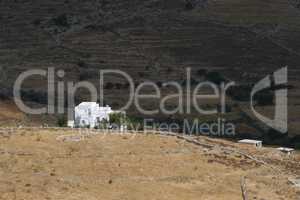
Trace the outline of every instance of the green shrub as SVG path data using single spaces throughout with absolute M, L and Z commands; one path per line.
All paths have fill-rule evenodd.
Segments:
M 102 119 L 98 124 L 96 127 L 96 129 L 107 129 L 109 127 L 109 123 L 106 119 Z
M 122 125 L 126 124 L 128 129 L 129 130 L 142 130 L 143 128 L 143 120 L 140 118 L 129 116 L 127 116 L 123 113 L 113 113 L 109 115 L 110 119 L 110 124 L 114 124 L 119 126 Z
M 57 120 L 57 125 L 60 127 L 66 127 L 67 125 L 67 121 L 65 117 L 66 116 L 59 116 Z
M 127 126 L 128 130 L 135 130 L 140 131 L 138 130 L 143 130 L 143 126 L 144 124 L 143 119 L 135 117 L 129 116 L 131 117 L 127 117 L 126 122 L 127 120 L 128 128 Z
M 124 123 L 126 123 L 126 115 L 122 113 L 112 113 L 109 115 L 110 121 L 111 124 L 122 125 Z

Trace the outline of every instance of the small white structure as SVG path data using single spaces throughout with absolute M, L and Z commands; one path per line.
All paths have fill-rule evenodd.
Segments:
M 276 149 L 282 152 L 287 154 L 288 155 L 289 155 L 295 150 L 292 148 L 291 148 L 280 147 Z
M 109 114 L 115 112 L 108 106 L 104 107 L 100 107 L 98 103 L 94 102 L 83 102 L 76 106 L 75 109 L 75 119 L 74 126 L 77 127 L 86 127 L 95 128 L 101 121 L 105 120 L 109 123 Z
M 72 120 L 68 120 L 67 125 L 67 127 L 72 128 L 76 127 L 75 126 L 74 121 Z
M 237 142 L 244 144 L 251 145 L 252 145 L 256 147 L 257 148 L 261 148 L 262 146 L 262 141 L 256 140 L 246 139 L 244 139 Z

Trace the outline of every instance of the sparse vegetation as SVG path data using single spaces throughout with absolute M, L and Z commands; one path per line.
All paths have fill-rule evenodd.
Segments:
M 300 169 L 298 164 L 300 158 L 298 154 L 289 157 L 275 152 L 274 148 L 265 148 L 261 150 L 245 147 L 229 141 L 203 137 L 199 140 L 192 138 L 193 142 L 187 142 L 179 137 L 169 137 L 165 135 L 145 134 L 134 135 L 126 134 L 95 134 L 83 135 L 73 130 L 31 129 L 16 129 L 11 140 L 0 136 L 1 152 L 1 170 L 6 173 L 0 173 L 0 185 L 2 199 L 28 199 L 54 199 L 58 196 L 62 199 L 69 199 L 68 195 L 71 189 L 73 196 L 92 199 L 96 199 L 101 196 L 105 196 L 108 200 L 120 198 L 126 194 L 126 199 L 163 199 L 160 191 L 164 188 L 164 196 L 171 200 L 194 199 L 228 199 L 242 199 L 240 184 L 240 177 L 250 177 L 246 183 L 249 197 L 260 196 L 256 199 L 298 199 L 298 190 L 287 181 L 293 174 L 298 175 Z M 59 188 L 54 194 L 47 192 L 47 188 Z M 257 159 L 267 162 L 266 166 L 253 159 Z M 276 178 L 276 173 L 280 170 L 280 178 Z M 59 136 L 67 139 L 57 140 Z M 257 173 L 264 176 L 252 176 Z M 191 183 L 194 187 L 185 187 Z M 178 188 L 185 188 L 178 192 Z M 117 191 L 118 195 L 111 195 Z M 207 181 L 211 184 L 202 184 Z M 66 181 L 72 181 L 69 185 Z M 147 185 L 145 180 L 150 181 Z M 252 155 L 247 157 L 242 155 Z
M 57 123 L 58 127 L 66 127 L 67 125 L 67 120 L 65 116 L 59 116 L 57 120 Z
M 102 119 L 96 127 L 96 129 L 103 129 L 107 130 L 109 127 L 109 123 L 106 119 Z
M 111 124 L 115 124 L 120 126 L 121 125 L 125 123 L 126 123 L 127 119 L 126 115 L 123 113 L 111 113 L 109 116 L 110 122 Z
M 143 119 L 135 117 L 124 115 L 126 114 L 120 113 L 113 113 L 109 115 L 110 121 L 110 123 L 113 124 L 118 125 L 118 126 L 126 124 L 129 131 L 130 130 L 142 130 L 143 128 Z

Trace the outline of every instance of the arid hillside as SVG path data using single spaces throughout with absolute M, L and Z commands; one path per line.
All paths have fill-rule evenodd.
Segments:
M 194 138 L 205 145 L 201 146 L 190 143 L 175 137 L 161 135 L 143 134 L 134 135 L 117 133 L 106 135 L 97 131 L 90 134 L 86 131 L 81 134 L 76 130 L 17 129 L 15 130 L 1 130 L 0 145 L 0 153 L 1 157 L 0 166 L 0 199 L 6 200 L 27 199 L 160 199 L 184 199 L 188 200 L 197 199 L 210 199 L 215 200 L 220 199 L 242 199 L 242 185 L 249 199 L 299 200 L 300 190 L 290 182 L 298 177 L 300 168 L 299 163 L 299 154 L 288 156 L 279 152 L 275 149 L 271 148 L 256 149 L 221 140 L 209 139 L 205 137 Z M 252 156 L 251 158 L 239 153 Z M 245 185 L 241 184 L 244 179 Z
M 66 69 L 69 80 L 89 80 L 98 79 L 98 69 L 120 69 L 126 71 L 138 81 L 143 79 L 158 80 L 182 80 L 182 71 L 186 67 L 192 67 L 195 72 L 199 69 L 218 70 L 236 81 L 257 79 L 284 66 L 289 66 L 291 81 L 297 80 L 300 47 L 298 40 L 300 12 L 286 1 L 281 0 L 269 1 L 237 1 L 233 0 L 200 2 L 194 9 L 187 9 L 183 0 L 170 1 L 164 0 L 130 1 L 126 2 L 118 0 L 112 1 L 69 1 L 1 1 L 0 20 L 2 28 L 0 33 L 1 43 L 1 69 L 7 75 L 2 77 L 10 82 L 14 81 L 15 76 L 27 69 L 54 67 L 58 69 Z M 35 84 L 34 89 L 39 89 Z M 33 86 L 28 83 L 28 87 Z

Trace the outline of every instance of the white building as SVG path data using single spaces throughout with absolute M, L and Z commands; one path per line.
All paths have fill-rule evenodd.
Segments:
M 288 154 L 286 155 L 291 155 L 294 151 L 294 149 L 293 148 L 289 148 L 281 147 L 276 149 L 282 152 Z
M 262 141 L 257 140 L 245 139 L 243 140 L 239 140 L 238 142 L 243 144 L 252 145 L 257 148 L 261 148 L 262 146 Z
M 108 106 L 104 107 L 100 107 L 98 103 L 94 102 L 83 102 L 76 106 L 75 109 L 75 117 L 74 126 L 77 127 L 86 127 L 95 128 L 101 121 L 105 120 L 109 122 L 109 114 L 115 112 Z

